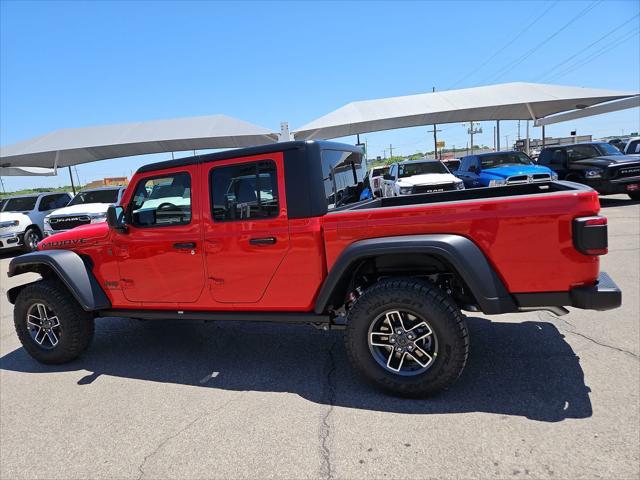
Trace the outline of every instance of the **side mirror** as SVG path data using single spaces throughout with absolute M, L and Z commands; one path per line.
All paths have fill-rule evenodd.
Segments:
M 479 170 L 477 166 L 475 165 L 471 165 L 469 168 L 469 172 L 477 174 Z
M 120 206 L 113 205 L 108 207 L 106 218 L 106 221 L 110 228 L 123 232 L 127 232 L 127 227 L 125 221 L 125 213 L 124 208 Z

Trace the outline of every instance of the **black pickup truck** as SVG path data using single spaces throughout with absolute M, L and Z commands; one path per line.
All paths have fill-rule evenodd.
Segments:
M 551 169 L 557 173 L 560 180 L 567 180 L 588 185 L 603 195 L 627 193 L 633 200 L 640 200 L 640 156 L 634 155 L 624 155 L 616 147 L 604 142 L 594 142 L 556 146 L 543 149 L 539 155 L 538 163 Z

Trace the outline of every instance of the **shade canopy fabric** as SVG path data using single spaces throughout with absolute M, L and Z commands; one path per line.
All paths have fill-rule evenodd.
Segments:
M 7 176 L 52 176 L 56 175 L 56 171 L 54 169 L 37 167 L 0 167 L 0 177 Z
M 626 92 L 598 89 L 519 82 L 380 99 L 352 102 L 293 131 L 296 140 L 329 139 L 370 132 L 425 125 L 494 120 L 535 120 L 550 115 L 584 108 L 606 102 L 637 96 L 638 92 Z
M 0 148 L 0 167 L 8 167 L 15 166 L 62 167 L 105 159 L 164 152 L 243 147 L 273 143 L 277 141 L 278 136 L 270 130 L 224 115 L 205 116 L 114 125 L 98 126 L 58 130 L 47 134 Z

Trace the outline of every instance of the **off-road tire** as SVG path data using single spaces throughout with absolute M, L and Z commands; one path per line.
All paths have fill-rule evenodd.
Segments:
M 640 191 L 638 191 L 634 192 L 628 193 L 629 197 L 633 200 L 640 200 Z
M 33 227 L 28 227 L 23 236 L 23 243 L 22 250 L 28 253 L 37 250 L 36 246 L 39 241 L 42 240 L 42 236 L 37 228 Z M 35 240 L 35 243 L 32 243 L 32 240 Z
M 462 372 L 467 361 L 469 346 L 469 336 L 465 318 L 450 297 L 436 286 L 426 281 L 412 278 L 395 278 L 383 280 L 366 289 L 348 312 L 345 336 L 346 351 L 354 368 L 373 384 L 396 395 L 408 397 L 424 397 L 446 389 L 456 381 Z M 424 372 L 414 376 L 403 376 L 390 372 L 379 365 L 374 358 L 369 348 L 368 335 L 371 323 L 385 311 L 404 308 L 413 311 L 425 319 L 437 336 L 438 342 L 438 353 L 432 366 Z
M 94 316 L 89 312 L 84 311 L 66 287 L 56 280 L 43 280 L 27 286 L 18 295 L 14 307 L 14 324 L 18 337 L 26 351 L 36 360 L 45 364 L 61 364 L 73 360 L 83 353 L 91 343 L 94 333 Z M 60 332 L 58 344 L 50 349 L 45 349 L 36 343 L 30 334 L 27 322 L 27 316 L 30 308 L 37 303 L 44 304 L 54 312 L 60 324 Z

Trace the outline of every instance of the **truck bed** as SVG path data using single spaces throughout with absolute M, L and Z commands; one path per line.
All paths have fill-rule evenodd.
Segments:
M 566 291 L 575 286 L 593 284 L 599 275 L 599 257 L 580 254 L 573 245 L 572 222 L 575 217 L 598 215 L 600 207 L 597 193 L 586 186 L 569 182 L 551 182 L 543 184 L 527 184 L 375 199 L 339 209 L 325 216 L 323 222 L 327 266 L 329 270 L 339 255 L 349 244 L 362 239 L 391 236 L 438 233 L 457 234 L 468 238 L 478 245 L 511 293 L 555 292 Z

